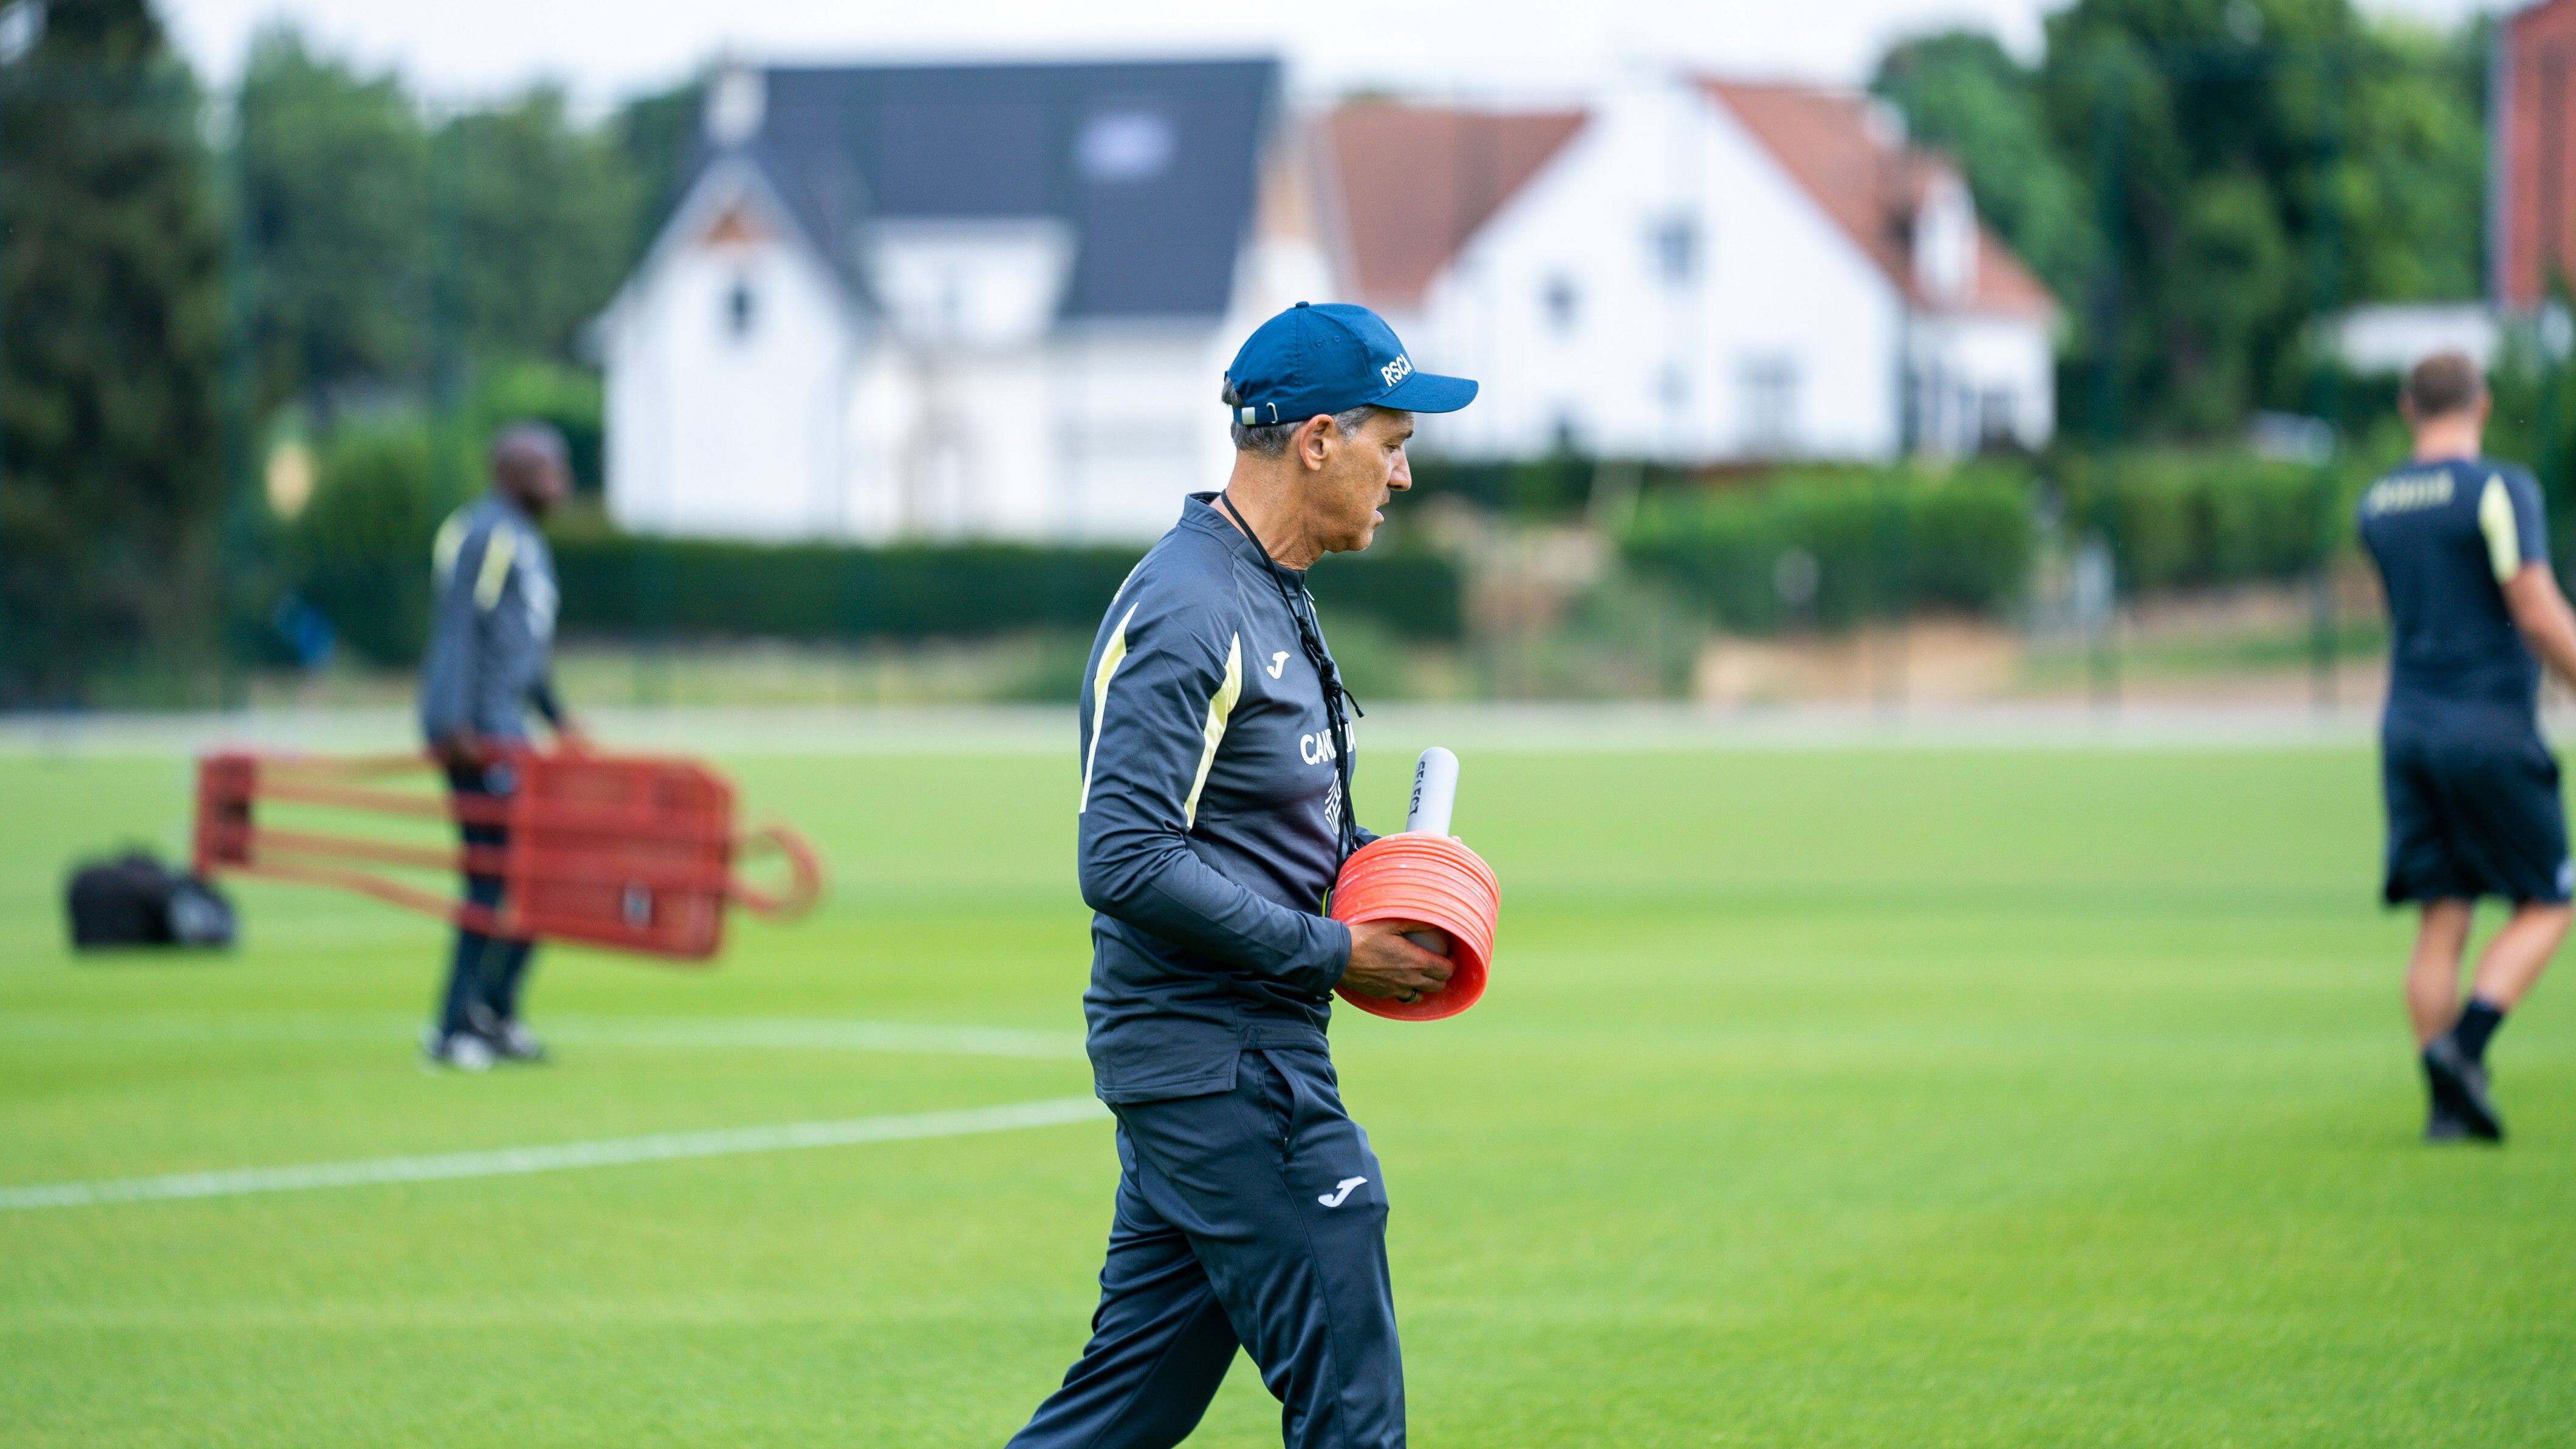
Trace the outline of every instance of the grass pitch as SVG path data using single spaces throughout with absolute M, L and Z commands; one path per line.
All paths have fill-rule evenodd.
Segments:
M 2408 925 L 2372 907 L 2378 812 L 2359 749 L 1468 752 L 1459 823 L 1507 888 L 1495 988 L 1469 1016 L 1414 1026 L 1342 1013 L 1334 1032 L 1348 1098 L 1386 1162 L 1417 1445 L 2564 1444 L 2576 1395 L 2576 983 L 2547 981 L 2495 1049 L 2514 1141 L 2505 1151 L 2422 1148 L 2396 979 Z M 998 1445 L 1053 1383 L 1083 1338 L 1115 1171 L 1105 1122 L 998 1133 L 444 1181 L 0 1212 L 0 1444 Z M 177 759 L 0 761 L 0 1187 L 572 1142 L 1065 1099 L 1088 1086 L 1076 1046 L 1087 937 L 1069 866 L 1075 771 L 1058 754 L 741 760 L 747 799 L 795 815 L 831 857 L 837 893 L 802 927 L 741 929 L 721 971 L 691 974 L 556 949 L 541 963 L 529 1014 L 558 1033 L 559 1065 L 474 1079 L 423 1074 L 410 1042 L 433 988 L 437 930 L 370 904 L 292 888 L 245 888 L 246 945 L 231 958 L 74 962 L 60 944 L 59 871 L 74 852 L 178 830 L 187 775 Z M 1240 1362 L 1195 1444 L 1275 1444 L 1275 1406 Z M 1369 740 L 1362 818 L 1393 821 L 1414 746 L 1388 729 Z M 1005 1028 L 987 1054 L 844 1022 Z

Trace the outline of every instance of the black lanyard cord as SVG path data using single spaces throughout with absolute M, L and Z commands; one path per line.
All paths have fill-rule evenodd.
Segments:
M 1342 791 L 1336 826 L 1338 842 L 1345 858 L 1357 848 L 1352 789 L 1352 755 L 1349 724 L 1345 709 L 1364 718 L 1365 712 L 1340 680 L 1336 665 L 1325 646 L 1311 596 L 1274 558 L 1225 492 L 1219 491 L 1218 502 L 1255 549 L 1287 605 L 1303 653 L 1319 676 L 1336 754 L 1336 775 Z

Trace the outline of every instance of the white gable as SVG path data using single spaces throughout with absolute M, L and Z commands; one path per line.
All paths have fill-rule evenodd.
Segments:
M 755 170 L 738 164 L 711 168 L 686 197 L 648 258 L 602 322 L 607 386 L 607 500 L 612 518 L 639 531 L 782 538 L 838 531 L 846 502 L 834 481 L 845 446 L 841 376 L 859 327 L 840 287 Z
M 1204 319 L 1066 324 L 1059 315 L 1071 259 L 1071 240 L 1050 220 L 880 223 L 856 257 L 878 312 L 865 314 L 754 166 L 737 162 L 712 167 L 692 190 L 599 326 L 607 375 L 607 505 L 619 525 L 638 532 L 757 539 L 963 537 L 1148 540 L 1170 526 L 1187 491 L 1219 485 L 1230 451 L 1212 386 L 1237 330 Z

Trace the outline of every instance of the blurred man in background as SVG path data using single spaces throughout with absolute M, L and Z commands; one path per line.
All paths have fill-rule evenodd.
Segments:
M 2383 782 L 2388 830 L 2384 899 L 2421 909 L 2406 991 L 2430 1098 L 2427 1140 L 2501 1140 L 2504 1130 L 2489 1095 L 2485 1051 L 2504 1018 L 2537 980 L 2570 926 L 2571 869 L 2557 763 L 2541 736 L 2536 715 L 2542 662 L 2576 684 L 2576 620 L 2549 567 L 2540 490 L 2527 470 L 2479 457 L 2490 401 L 2477 366 L 2464 354 L 2444 353 L 2419 362 L 2405 381 L 2400 403 L 2413 437 L 2412 461 L 2368 488 L 2360 505 L 2360 532 L 2384 582 L 2391 616 L 2392 662 L 2383 725 Z M 2458 1001 L 2460 965 L 2476 899 L 2501 896 L 2513 912 L 2480 957 L 2465 1008 Z
M 568 453 L 562 434 L 547 424 L 519 423 L 502 430 L 491 448 L 491 491 L 444 522 L 434 546 L 432 624 L 420 688 L 420 718 L 430 748 L 445 766 L 467 849 L 494 849 L 506 844 L 506 830 L 482 815 L 508 797 L 515 785 L 513 759 L 529 742 L 525 710 L 532 705 L 567 746 L 581 739 L 552 688 L 549 655 L 559 600 L 549 550 L 536 524 L 570 491 Z M 424 1037 L 424 1053 L 431 1063 L 479 1072 L 500 1061 L 541 1061 L 544 1048 L 519 1020 L 519 1002 L 532 955 L 532 941 L 493 936 L 469 922 L 459 925 L 437 1017 Z M 503 879 L 469 869 L 465 874 L 466 901 L 488 913 L 503 904 Z

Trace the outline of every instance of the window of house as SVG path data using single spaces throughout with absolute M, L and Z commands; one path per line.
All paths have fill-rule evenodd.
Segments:
M 942 336 L 953 338 L 962 332 L 966 316 L 967 280 L 960 271 L 952 269 L 942 273 L 938 294 L 937 313 Z
M 1979 425 L 1976 443 L 1980 449 L 2013 443 L 2016 439 L 2017 395 L 2009 386 L 1984 389 L 1979 398 Z
M 1687 371 L 1680 363 L 1667 361 L 1657 375 L 1656 394 L 1667 410 L 1679 411 L 1688 405 L 1690 390 L 1690 379 Z
M 757 321 L 757 297 L 747 279 L 737 279 L 729 290 L 725 302 L 725 324 L 728 337 L 738 341 L 748 338 Z
M 1696 225 L 1690 217 L 1669 217 L 1654 224 L 1648 228 L 1647 243 L 1655 274 L 1667 285 L 1687 284 L 1695 275 L 1698 262 L 1698 238 Z
M 1774 455 L 1787 453 L 1795 442 L 1798 374 L 1794 360 L 1784 355 L 1749 360 L 1740 371 L 1739 382 L 1745 444 L 1750 452 Z
M 1944 375 L 1938 360 L 1931 360 L 1909 369 L 1906 382 L 1904 426 L 1904 445 L 1910 451 L 1938 453 L 1946 449 L 1942 431 L 1945 388 Z
M 1578 288 L 1570 276 L 1559 272 L 1549 277 L 1542 289 L 1542 305 L 1551 328 L 1560 334 L 1572 332 L 1578 319 L 1580 301 Z

